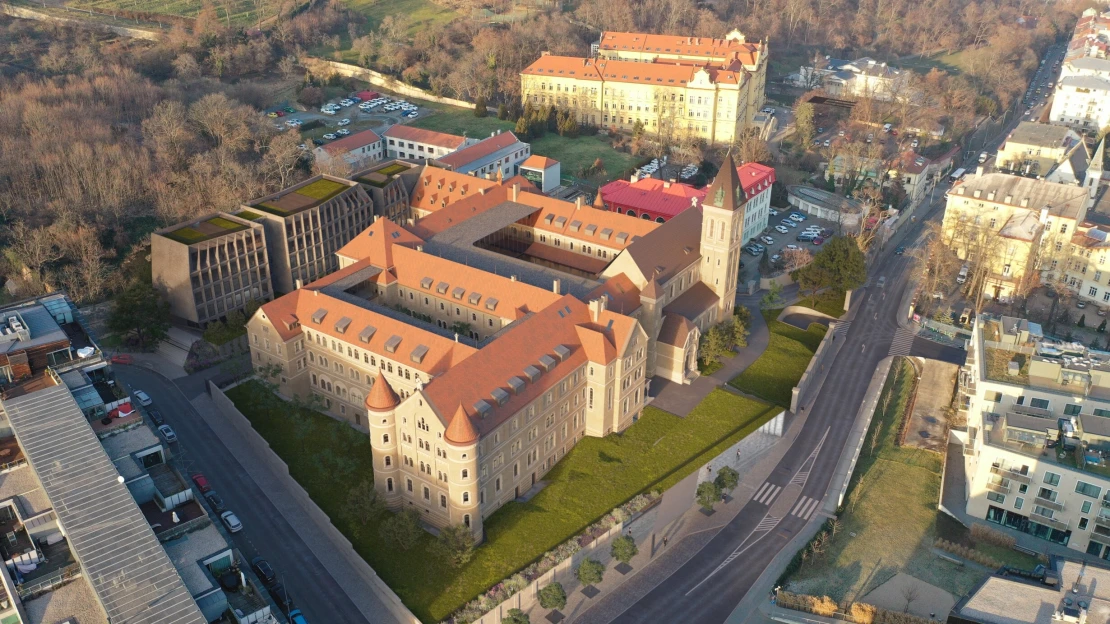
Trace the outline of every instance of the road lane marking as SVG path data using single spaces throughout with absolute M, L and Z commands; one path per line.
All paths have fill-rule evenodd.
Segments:
M 763 486 L 753 499 L 758 503 L 769 506 L 774 499 L 781 490 L 781 487 L 773 484 L 769 482 L 765 482 Z

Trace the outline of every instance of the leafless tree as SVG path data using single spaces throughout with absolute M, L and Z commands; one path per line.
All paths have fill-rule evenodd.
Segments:
M 915 602 L 920 596 L 919 588 L 914 580 L 908 580 L 903 586 L 901 590 L 901 594 L 905 602 L 903 613 L 908 613 L 913 602 Z

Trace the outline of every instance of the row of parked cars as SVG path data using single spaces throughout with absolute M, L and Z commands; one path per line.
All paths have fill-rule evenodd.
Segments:
M 270 563 L 262 557 L 257 557 L 250 562 L 252 568 L 277 604 L 288 617 L 292 624 L 307 624 L 307 620 L 299 609 L 294 608 L 292 600 Z M 197 472 L 189 475 L 193 484 L 219 518 L 221 522 L 230 533 L 237 533 L 242 531 L 244 527 L 241 521 L 233 511 L 227 509 L 226 503 L 212 487 L 203 473 Z M 156 408 L 152 399 L 144 390 L 133 390 L 133 398 L 145 411 L 150 420 L 156 427 L 159 434 L 168 445 L 178 442 L 176 434 Z M 115 363 L 132 363 L 130 356 L 111 359 Z

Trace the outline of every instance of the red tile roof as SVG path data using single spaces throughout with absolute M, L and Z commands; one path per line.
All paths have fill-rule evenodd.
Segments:
M 706 194 L 705 189 L 698 189 L 682 183 L 670 183 L 654 178 L 647 178 L 633 182 L 622 180 L 616 180 L 605 185 L 598 192 L 605 203 L 625 210 L 631 208 L 639 214 L 646 212 L 667 217 L 672 217 L 694 205 L 699 207 Z
M 339 140 L 328 143 L 320 147 L 327 153 L 333 155 L 343 154 L 381 141 L 381 138 L 372 130 L 368 130 L 363 131 L 352 134 Z
M 425 166 L 411 194 L 410 203 L 412 207 L 433 212 L 437 211 L 465 197 L 478 194 L 480 189 L 489 189 L 497 186 L 497 182 L 431 166 Z
M 451 421 L 444 434 L 444 438 L 450 443 L 457 446 L 467 446 L 477 441 L 480 434 L 461 404 L 460 404 L 452 417 Z
M 526 168 L 538 170 L 543 170 L 560 163 L 557 160 L 535 154 L 531 154 L 521 165 L 522 168 Z
M 511 147 L 517 144 L 524 145 L 512 132 L 504 132 L 484 139 L 477 143 L 437 159 L 439 163 L 456 169 L 464 167 L 484 158 L 489 157 L 500 151 Z
M 586 300 L 595 299 L 604 295 L 608 297 L 607 308 L 623 314 L 630 314 L 640 307 L 640 291 L 626 274 L 620 273 L 606 281 L 587 295 Z
M 465 137 L 423 129 L 401 124 L 392 125 L 384 134 L 385 137 L 393 138 L 452 149 L 459 149 L 466 141 Z
M 365 406 L 372 411 L 387 411 L 392 409 L 398 405 L 400 401 L 398 396 L 393 390 L 385 378 L 379 368 L 374 379 L 372 387 L 365 400 Z
M 386 268 L 393 266 L 392 251 L 394 245 L 407 246 L 413 247 L 424 242 L 421 238 L 383 217 L 378 217 L 373 224 L 337 251 L 337 255 L 356 261 L 367 259 L 376 266 Z
M 755 65 L 762 50 L 762 44 L 758 43 L 743 42 L 737 39 L 723 39 L 657 34 L 618 32 L 603 32 L 599 46 L 599 50 L 626 51 L 665 54 L 675 54 L 704 57 L 708 59 L 721 59 L 738 58 L 748 65 Z

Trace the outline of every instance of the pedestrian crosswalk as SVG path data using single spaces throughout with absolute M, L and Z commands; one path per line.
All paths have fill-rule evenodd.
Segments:
M 769 506 L 782 489 L 782 488 L 769 482 L 765 482 L 753 497 L 753 500 L 764 505 Z
M 772 530 L 778 523 L 780 519 L 770 515 L 766 515 L 756 527 L 755 532 L 768 531 Z
M 811 517 L 813 513 L 818 507 L 819 501 L 815 499 L 805 496 L 801 496 L 789 514 L 807 520 Z
M 889 356 L 906 356 L 910 355 L 915 337 L 915 333 L 909 330 L 899 328 L 896 333 L 888 353 Z

